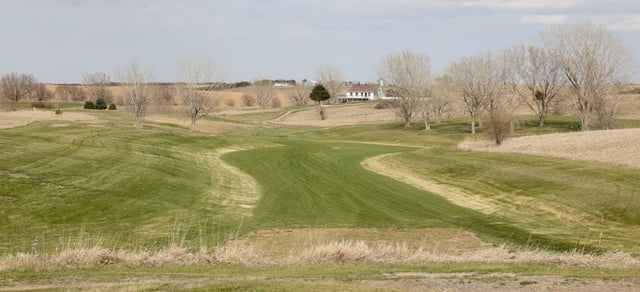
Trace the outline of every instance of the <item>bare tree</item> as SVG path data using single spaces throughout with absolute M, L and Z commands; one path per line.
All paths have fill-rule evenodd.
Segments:
M 99 72 L 87 74 L 83 77 L 83 84 L 86 89 L 88 97 L 93 100 L 104 99 L 108 103 L 113 103 L 113 95 L 109 89 L 109 87 L 111 84 L 111 79 L 109 75 L 105 73 Z
M 471 133 L 476 134 L 476 123 L 495 97 L 499 95 L 504 86 L 500 79 L 502 73 L 501 69 L 496 67 L 496 63 L 492 54 L 486 54 L 463 58 L 457 62 L 452 63 L 447 70 L 452 82 L 460 91 L 467 110 L 471 118 Z
M 495 101 L 490 102 L 489 111 L 489 118 L 487 127 L 487 131 L 490 136 L 495 140 L 496 145 L 501 145 L 504 140 L 512 131 L 511 118 L 510 114 L 503 104 Z
M 35 78 L 32 74 L 25 74 L 13 72 L 3 75 L 0 81 L 0 90 L 2 94 L 3 98 L 16 103 L 25 98 L 30 98 L 31 95 L 37 82 Z
M 544 127 L 545 120 L 549 113 L 553 111 L 561 98 L 561 91 L 566 82 L 561 67 L 545 49 L 533 46 L 518 46 L 507 50 L 513 67 L 512 75 L 513 79 L 512 85 L 514 91 L 519 97 L 536 115 L 538 119 L 538 124 L 540 128 Z
M 208 95 L 206 91 L 200 90 L 199 86 L 206 84 L 212 86 L 224 84 L 219 81 L 219 73 L 216 66 L 211 60 L 200 57 L 193 57 L 182 60 L 179 65 L 179 79 L 176 87 L 178 95 L 181 97 L 183 104 L 189 108 L 192 130 L 196 131 L 196 121 L 207 115 L 214 102 L 212 97 Z M 214 89 L 210 87 L 208 89 Z
M 245 94 L 242 96 L 243 104 L 246 106 L 250 107 L 254 105 L 255 103 L 255 97 L 252 97 L 254 96 L 247 94 Z
M 84 91 L 81 86 L 71 85 L 62 85 L 64 86 L 60 86 L 56 87 L 56 93 L 58 97 L 61 101 L 83 101 L 86 97 L 86 95 Z
M 275 89 L 273 85 L 273 81 L 266 79 L 256 79 L 253 83 L 253 89 L 256 99 L 257 104 L 262 107 L 266 107 L 271 105 L 275 96 Z
M 429 119 L 431 118 L 431 113 L 430 106 L 432 95 L 432 84 L 430 64 L 429 58 L 425 55 L 421 54 L 417 54 L 410 51 L 405 51 L 398 54 L 391 54 L 382 59 L 378 65 L 378 77 L 394 88 L 393 92 L 396 98 L 394 102 L 394 108 L 396 112 L 403 120 L 406 127 L 410 127 L 412 118 L 421 111 L 425 122 L 425 128 L 430 129 Z
M 290 102 L 294 105 L 299 107 L 303 107 L 307 105 L 307 103 L 311 89 L 310 87 L 302 85 L 297 85 L 289 92 L 288 97 Z
M 136 128 L 141 128 L 143 120 L 146 114 L 148 108 L 153 98 L 151 94 L 150 83 L 152 79 L 152 74 L 150 68 L 142 68 L 137 61 L 132 61 L 123 68 L 118 68 L 118 78 L 123 87 L 122 90 L 125 97 L 128 109 L 135 118 L 135 124 Z
M 433 96 L 431 100 L 431 106 L 436 123 L 440 124 L 444 116 L 451 114 L 452 108 L 453 93 L 452 95 L 453 88 L 451 85 L 451 79 L 447 76 L 441 76 L 435 79 L 433 90 Z
M 561 67 L 571 89 L 574 98 L 573 103 L 583 131 L 589 130 L 592 120 L 597 111 L 614 112 L 610 107 L 613 103 L 609 102 L 612 89 L 615 85 L 628 82 L 631 78 L 634 64 L 629 50 L 625 47 L 620 39 L 614 35 L 604 26 L 587 23 L 559 25 L 541 34 L 541 38 L 545 46 L 552 56 L 554 61 Z
M 46 84 L 42 83 L 38 83 L 33 86 L 32 97 L 41 102 L 44 101 L 52 100 L 54 97 L 54 92 L 47 88 Z
M 329 103 L 336 103 L 337 99 L 342 93 L 345 90 L 344 79 L 343 75 L 340 70 L 332 66 L 323 66 L 316 69 L 315 74 L 316 81 L 321 84 L 326 88 L 330 95 Z
M 490 114 L 492 115 L 496 114 L 496 103 L 499 103 L 499 107 L 500 115 L 507 118 L 509 126 L 509 133 L 515 133 L 515 128 L 516 116 L 515 112 L 522 102 L 518 94 L 513 91 L 517 86 L 517 78 L 514 77 L 516 69 L 519 65 L 517 62 L 514 62 L 513 55 L 511 50 L 501 50 L 494 54 L 492 59 L 492 67 L 497 71 L 495 75 L 496 89 L 490 105 L 494 108 L 490 108 Z M 491 121 L 495 121 L 495 118 L 491 116 Z

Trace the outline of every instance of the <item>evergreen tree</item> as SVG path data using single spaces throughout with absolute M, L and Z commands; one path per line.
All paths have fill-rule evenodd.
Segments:
M 325 115 L 322 104 L 322 101 L 328 100 L 330 97 L 330 95 L 326 88 L 321 84 L 319 84 L 314 86 L 309 96 L 310 99 L 319 103 L 320 112 L 321 118 L 323 121 L 325 119 Z

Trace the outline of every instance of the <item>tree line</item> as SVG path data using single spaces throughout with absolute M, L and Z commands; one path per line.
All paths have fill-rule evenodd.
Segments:
M 407 51 L 386 56 L 378 63 L 378 77 L 390 83 L 397 114 L 403 118 L 406 126 L 410 126 L 412 118 L 421 115 L 428 130 L 429 120 L 440 114 L 439 110 L 452 95 L 460 97 L 471 120 L 471 133 L 476 134 L 476 125 L 481 126 L 483 115 L 488 114 L 488 129 L 499 145 L 507 134 L 514 131 L 515 109 L 523 103 L 537 116 L 539 127 L 544 127 L 545 120 L 563 100 L 569 103 L 580 121 L 580 129 L 584 131 L 591 129 L 595 120 L 604 129 L 610 128 L 615 120 L 616 108 L 615 100 L 612 96 L 621 86 L 630 82 L 635 68 L 630 51 L 623 45 L 622 41 L 603 26 L 586 23 L 559 25 L 541 33 L 536 45 L 517 46 L 498 51 L 465 57 L 450 64 L 440 76 L 433 76 L 428 56 Z
M 562 102 L 568 102 L 580 120 L 580 130 L 589 130 L 596 121 L 604 128 L 610 128 L 615 120 L 616 108 L 615 100 L 611 96 L 616 87 L 628 83 L 633 75 L 634 67 L 630 52 L 619 39 L 603 26 L 582 23 L 557 26 L 541 33 L 535 45 L 517 46 L 497 51 L 465 57 L 451 63 L 443 73 L 436 75 L 430 67 L 430 58 L 426 55 L 408 51 L 388 55 L 378 62 L 377 76 L 387 83 L 387 95 L 394 97 L 393 108 L 408 128 L 414 118 L 422 118 L 426 129 L 430 129 L 432 120 L 439 122 L 456 97 L 462 102 L 470 119 L 471 132 L 475 134 L 477 126 L 482 126 L 484 116 L 488 116 L 488 128 L 499 144 L 507 134 L 514 131 L 515 109 L 524 104 L 537 116 L 539 127 L 543 127 L 547 116 Z M 150 68 L 133 61 L 117 70 L 118 83 L 113 82 L 106 73 L 91 73 L 84 76 L 82 86 L 68 85 L 58 86 L 55 93 L 50 91 L 31 74 L 7 73 L 0 79 L 0 93 L 5 100 L 16 103 L 24 99 L 42 101 L 49 100 L 56 94 L 62 101 L 104 100 L 108 103 L 114 103 L 114 96 L 109 87 L 116 83 L 122 87 L 122 98 L 136 121 L 135 125 L 139 128 L 152 100 L 171 100 L 176 95 L 189 110 L 192 129 L 196 130 L 196 122 L 207 114 L 209 110 L 218 101 L 205 93 L 236 87 L 252 86 L 253 95 L 243 97 L 245 105 L 280 106 L 273 87 L 273 80 L 258 78 L 251 82 L 226 83 L 217 65 L 210 59 L 195 57 L 181 60 L 177 67 L 174 82 L 155 86 Z M 328 103 L 336 102 L 346 87 L 341 71 L 331 66 L 322 66 L 315 71 L 314 78 L 328 93 Z M 304 86 L 296 86 L 288 93 L 291 104 L 304 107 L 310 98 L 311 90 Z M 292 79 L 285 82 L 296 83 Z

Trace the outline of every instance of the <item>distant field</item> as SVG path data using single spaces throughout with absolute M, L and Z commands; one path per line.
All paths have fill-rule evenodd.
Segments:
M 370 103 L 329 107 L 329 119 L 336 123 L 313 128 L 315 108 L 288 113 L 292 108 L 269 110 L 239 110 L 210 116 L 200 121 L 201 132 L 191 132 L 180 113 L 155 115 L 138 131 L 125 111 L 91 111 L 69 108 L 60 117 L 26 111 L 15 114 L 25 121 L 0 129 L 0 262 L 0 288 L 13 286 L 6 278 L 29 282 L 18 270 L 33 276 L 43 268 L 57 284 L 40 277 L 32 288 L 75 288 L 65 284 L 66 266 L 82 267 L 87 280 L 106 272 L 104 280 L 112 285 L 123 277 L 109 267 L 94 268 L 101 261 L 118 268 L 129 267 L 132 276 L 174 272 L 172 266 L 192 266 L 199 278 L 213 269 L 230 279 L 228 283 L 203 279 L 201 287 L 251 288 L 269 284 L 276 288 L 334 290 L 404 287 L 384 286 L 400 278 L 400 284 L 429 273 L 482 271 L 491 274 L 513 270 L 526 275 L 549 275 L 547 268 L 559 273 L 577 267 L 566 275 L 592 277 L 603 274 L 624 279 L 637 276 L 640 233 L 640 174 L 634 169 L 599 163 L 507 153 L 470 152 L 456 147 L 469 136 L 466 119 L 449 119 L 425 132 L 418 122 L 413 128 L 405 128 L 388 112 L 380 112 L 385 118 L 346 123 L 339 122 L 373 110 Z M 536 138 L 533 134 L 570 131 L 571 117 L 550 117 L 547 129 L 537 129 L 530 117 L 522 116 L 522 128 L 513 143 Z M 141 289 L 184 284 L 184 278 L 177 277 L 174 284 L 152 276 L 147 286 L 130 286 Z M 338 282 L 298 282 L 312 277 L 313 269 Z M 526 281 L 556 283 L 554 279 L 517 276 L 512 285 Z M 279 274 L 270 265 L 302 265 Z M 361 274 L 347 275 L 336 263 L 346 264 Z M 381 282 L 360 284 L 345 283 L 347 278 L 363 281 L 373 278 Z M 83 262 L 78 254 L 98 253 Z M 408 286 L 404 288 L 458 287 L 462 286 Z M 626 133 L 636 137 L 632 129 L 606 133 Z M 263 277 L 282 278 L 275 284 Z M 0 119 L 18 120 L 2 113 Z M 239 273 L 235 266 L 248 268 Z

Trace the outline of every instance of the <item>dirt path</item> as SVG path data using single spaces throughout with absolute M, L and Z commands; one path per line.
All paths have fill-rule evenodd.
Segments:
M 104 290 L 132 291 L 151 290 L 215 289 L 232 290 L 254 287 L 253 289 L 263 286 L 266 290 L 273 289 L 285 283 L 296 283 L 311 288 L 334 291 L 347 289 L 355 291 L 366 291 L 374 289 L 401 291 L 558 291 L 637 291 L 640 286 L 640 279 L 606 279 L 551 276 L 534 276 L 503 273 L 407 273 L 400 272 L 383 275 L 384 279 L 366 280 L 345 280 L 329 278 L 297 278 L 275 277 L 238 276 L 218 277 L 204 275 L 196 276 L 135 276 L 112 280 L 96 279 L 96 281 L 79 280 L 73 277 L 62 277 L 50 279 L 48 283 L 37 284 L 17 282 L 6 286 L 0 286 L 0 291 L 21 291 L 61 289 L 66 290 L 83 290 L 87 291 Z M 299 289 L 304 286 L 292 286 Z

